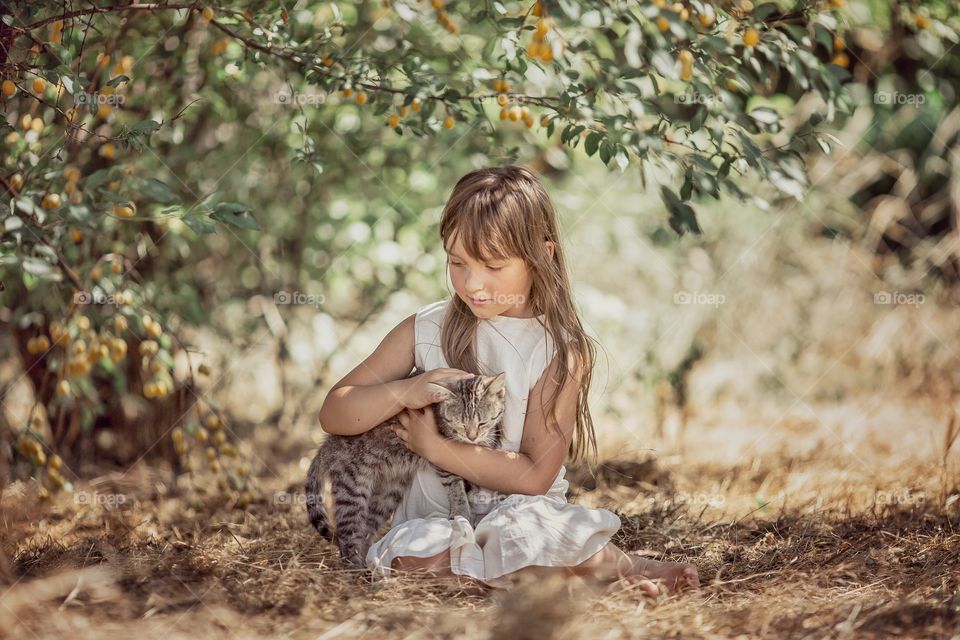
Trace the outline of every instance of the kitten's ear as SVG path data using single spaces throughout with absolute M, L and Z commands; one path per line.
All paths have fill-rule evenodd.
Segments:
M 503 372 L 485 381 L 486 387 L 488 393 L 493 394 L 498 394 L 502 395 L 505 393 L 506 377 L 506 373 Z

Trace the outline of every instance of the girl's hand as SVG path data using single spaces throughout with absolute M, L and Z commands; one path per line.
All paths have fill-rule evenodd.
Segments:
M 448 368 L 438 368 L 408 379 L 408 386 L 400 401 L 406 409 L 421 409 L 449 397 L 451 392 L 442 385 L 458 380 L 472 377 L 474 375 L 458 369 Z
M 403 410 L 397 417 L 402 426 L 390 425 L 393 430 L 408 449 L 430 461 L 437 448 L 445 438 L 439 431 L 432 406 L 427 405 L 423 410 Z

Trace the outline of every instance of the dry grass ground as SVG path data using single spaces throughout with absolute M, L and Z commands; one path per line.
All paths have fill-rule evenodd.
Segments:
M 10 582 L 0 590 L 0 635 L 12 638 L 331 637 L 611 637 L 868 637 L 951 638 L 960 633 L 960 508 L 956 475 L 942 475 L 941 459 L 897 461 L 897 468 L 887 466 L 887 457 L 864 458 L 870 450 L 865 439 L 855 452 L 866 467 L 838 447 L 824 447 L 801 458 L 788 447 L 733 464 L 723 460 L 707 436 L 702 446 L 689 442 L 683 465 L 641 454 L 606 460 L 593 477 L 580 468 L 570 469 L 571 497 L 581 503 L 616 509 L 624 523 L 615 542 L 660 558 L 693 561 L 699 566 L 704 586 L 699 592 L 652 602 L 631 591 L 605 596 L 576 583 L 522 585 L 512 591 L 490 591 L 468 581 L 399 577 L 372 583 L 364 576 L 341 569 L 335 551 L 306 525 L 297 464 L 276 465 L 278 476 L 264 482 L 265 498 L 242 511 L 208 500 L 171 496 L 162 476 L 147 467 L 80 483 L 76 490 L 126 498 L 84 505 L 64 496 L 49 507 L 39 507 L 28 485 L 13 485 L 3 495 L 0 549 L 11 559 Z M 788 422 L 769 437 L 795 440 Z M 733 426 L 715 426 L 730 434 Z

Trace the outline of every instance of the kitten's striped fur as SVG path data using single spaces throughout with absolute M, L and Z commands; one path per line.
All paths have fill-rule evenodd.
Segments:
M 307 512 L 311 523 L 324 537 L 337 542 L 342 559 L 352 564 L 363 566 L 371 538 L 394 512 L 417 470 L 428 462 L 408 449 L 388 425 L 398 423 L 392 418 L 359 435 L 351 436 L 329 435 L 321 446 L 308 471 L 306 485 Z M 434 405 L 434 412 L 440 432 L 447 437 L 487 447 L 498 447 L 502 438 L 502 423 L 505 404 L 505 372 L 494 377 L 476 376 L 442 385 L 452 392 L 451 397 Z M 468 484 L 462 478 L 437 469 L 449 496 L 452 517 L 462 515 L 472 522 L 472 511 L 467 494 Z M 335 536 L 331 532 L 323 501 L 324 480 L 329 480 L 334 500 Z

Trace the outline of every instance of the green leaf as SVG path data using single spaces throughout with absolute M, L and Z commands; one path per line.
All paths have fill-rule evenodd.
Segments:
M 150 134 L 158 130 L 162 126 L 158 122 L 151 120 L 144 120 L 135 124 L 131 129 L 131 133 L 144 134 Z
M 249 207 L 240 203 L 232 202 L 225 202 L 217 205 L 210 217 L 221 222 L 227 223 L 242 229 L 257 230 L 261 230 L 255 219 L 249 213 Z
M 609 161 L 612 156 L 614 151 L 614 147 L 608 140 L 604 140 L 601 144 L 599 150 L 599 154 L 602 162 L 606 165 Z
M 162 181 L 154 178 L 148 178 L 141 183 L 140 188 L 141 193 L 153 201 L 165 204 L 169 204 L 178 200 L 168 185 Z
M 687 231 L 697 234 L 703 233 L 699 225 L 694 210 L 687 204 L 681 201 L 673 191 L 668 187 L 664 185 L 661 189 L 661 196 L 670 214 L 669 221 L 670 226 L 678 235 L 682 235 Z
M 759 107 L 750 111 L 748 115 L 756 121 L 761 124 L 769 126 L 775 125 L 779 122 L 780 117 L 776 110 L 769 107 Z
M 84 182 L 84 188 L 91 191 L 104 184 L 114 179 L 114 171 L 111 169 L 102 169 L 95 172 L 86 178 Z
M 684 180 L 680 192 L 680 198 L 682 201 L 686 201 L 690 199 L 693 184 L 692 179 L 692 175 L 693 171 L 692 167 L 688 167 L 685 173 Z
M 708 114 L 708 108 L 704 105 L 699 105 L 693 118 L 691 119 L 690 128 L 692 132 L 698 131 L 702 126 Z
M 24 257 L 21 264 L 24 271 L 42 280 L 53 281 L 61 281 L 62 275 L 54 269 L 52 265 L 42 260 L 32 257 Z
M 214 232 L 214 227 L 205 215 L 197 214 L 190 215 L 188 214 L 181 218 L 183 222 L 197 234 L 208 234 Z
M 758 20 L 765 20 L 766 18 L 780 10 L 776 3 L 768 2 L 759 5 L 751 12 L 751 19 Z
M 599 132 L 593 131 L 586 138 L 584 148 L 588 156 L 593 156 L 597 151 L 600 143 L 604 136 Z
M 834 50 L 834 38 L 832 33 L 822 25 L 818 24 L 814 24 L 814 33 L 816 41 L 820 44 L 825 47 L 829 54 L 833 56 Z

